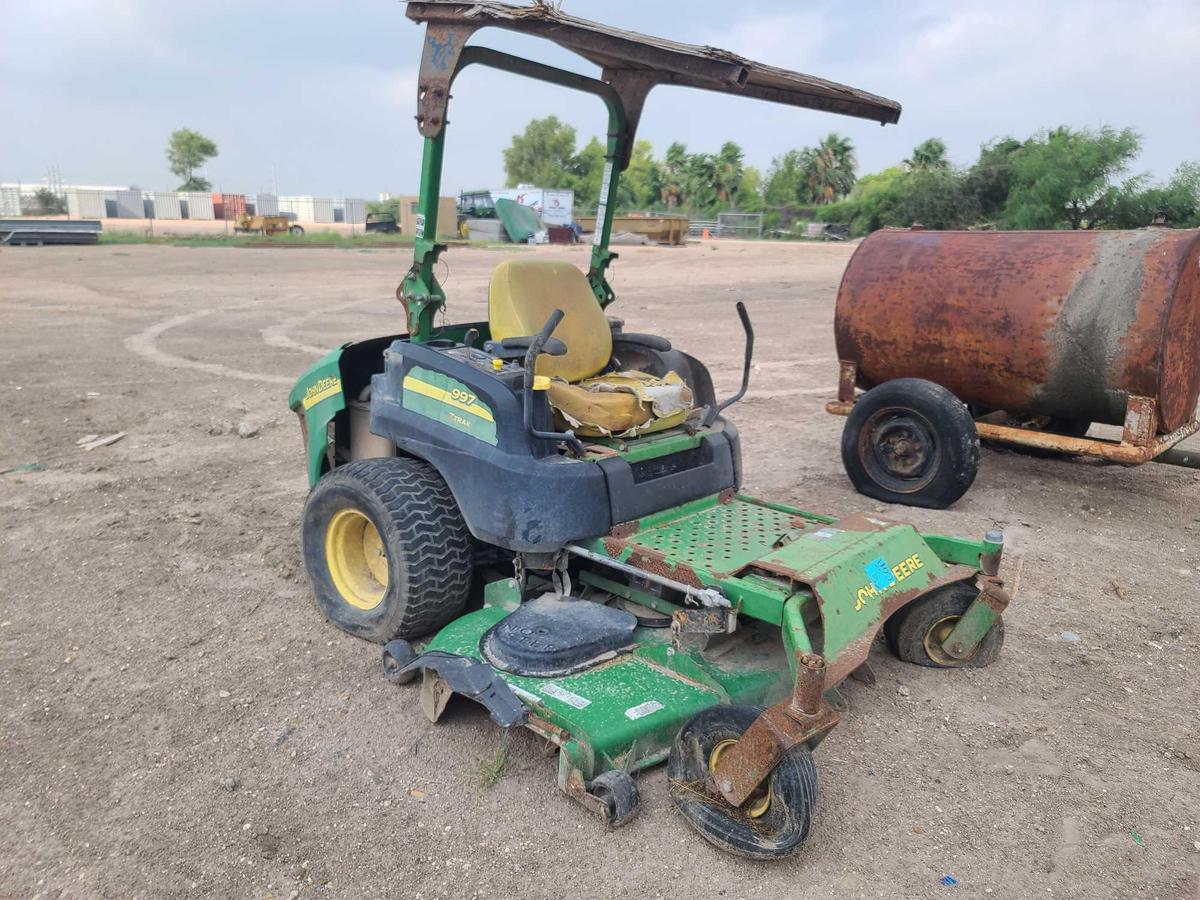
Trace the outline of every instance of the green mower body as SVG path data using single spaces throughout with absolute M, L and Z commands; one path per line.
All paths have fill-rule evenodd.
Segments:
M 1007 596 L 998 577 L 1002 537 L 966 542 L 870 515 L 823 516 L 742 495 L 740 440 L 724 410 L 746 393 L 754 336 L 744 304 L 737 305 L 747 339 L 741 391 L 719 402 L 705 365 L 659 336 L 628 334 L 601 313 L 615 298 L 605 272 L 616 256 L 608 247 L 620 176 L 627 165 L 646 94 L 658 84 L 688 86 L 888 122 L 899 119 L 899 104 L 851 88 L 758 64 L 721 51 L 649 39 L 574 18 L 544 3 L 515 14 L 504 3 L 408 3 L 408 16 L 427 26 L 418 84 L 418 127 L 424 146 L 413 261 L 398 290 L 408 332 L 340 346 L 306 370 L 288 398 L 301 423 L 310 491 L 303 517 L 304 558 L 318 604 L 334 625 L 383 645 L 383 672 L 396 685 L 420 680 L 420 706 L 436 722 L 454 693 L 481 702 L 501 727 L 528 726 L 560 748 L 559 785 L 616 827 L 638 810 L 635 772 L 666 760 L 673 799 L 687 822 L 718 847 L 750 857 L 773 858 L 796 852 L 807 835 L 818 790 L 812 752 L 838 722 L 833 689 L 851 674 L 870 681 L 869 652 L 881 633 L 897 656 L 915 664 L 943 667 L 987 665 L 1000 649 Z M 489 322 L 436 325 L 446 299 L 434 267 L 445 247 L 435 242 L 446 114 L 453 79 L 467 65 L 481 65 L 575 89 L 601 98 L 608 112 L 608 143 L 593 245 L 586 273 L 557 261 L 501 264 L 489 289 Z M 555 41 L 605 69 L 602 78 L 590 78 L 466 43 L 476 31 L 491 25 Z

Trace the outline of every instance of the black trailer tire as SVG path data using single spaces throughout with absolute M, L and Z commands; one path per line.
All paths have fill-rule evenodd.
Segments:
M 1004 643 L 1004 625 L 1002 619 L 996 622 L 971 655 L 964 660 L 956 660 L 939 650 L 941 643 L 957 621 L 979 594 L 973 582 L 965 581 L 942 586 L 921 597 L 899 610 L 885 622 L 884 629 L 889 648 L 902 660 L 914 664 L 933 668 L 986 667 L 998 657 Z
M 589 786 L 589 792 L 605 803 L 606 809 L 605 817 L 607 828 L 618 828 L 628 823 L 636 814 L 640 807 L 640 796 L 635 782 L 631 775 L 622 770 L 609 770 L 596 777 Z
M 458 615 L 468 598 L 472 576 L 472 540 L 452 493 L 438 472 L 426 462 L 404 457 L 362 459 L 345 465 L 325 475 L 312 490 L 305 505 L 302 524 L 305 563 L 317 604 L 333 623 L 349 633 L 381 644 L 396 638 L 410 640 L 437 629 Z
M 305 232 L 303 227 L 298 225 L 291 225 L 288 230 L 290 235 L 298 236 L 302 236 Z
M 963 496 L 976 478 L 979 456 L 979 440 L 973 419 L 966 406 L 944 387 L 924 379 L 906 378 L 892 380 L 870 389 L 858 399 L 846 420 L 841 446 L 843 465 L 852 484 L 860 493 L 884 502 L 938 509 L 946 508 Z
M 800 848 L 808 835 L 817 798 L 817 773 L 808 745 L 800 744 L 788 751 L 765 781 L 765 789 L 751 796 L 741 808 L 731 807 L 718 791 L 712 777 L 711 767 L 714 750 L 735 743 L 762 712 L 761 707 L 721 704 L 703 710 L 687 721 L 674 740 L 668 759 L 668 774 L 671 798 L 689 824 L 716 847 L 750 859 L 776 859 L 792 855 Z

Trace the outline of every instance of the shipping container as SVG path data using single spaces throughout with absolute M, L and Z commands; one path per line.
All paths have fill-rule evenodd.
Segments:
M 344 201 L 344 221 L 349 224 L 359 225 L 365 223 L 366 211 L 366 200 L 359 198 L 346 198 Z
M 19 188 L 15 187 L 0 187 L 0 216 L 7 217 L 13 216 L 18 217 L 22 215 L 20 192 Z
M 153 207 L 153 217 L 159 219 L 181 219 L 183 214 L 179 194 L 175 192 L 152 192 L 151 196 Z
M 144 209 L 142 201 L 142 192 L 138 190 L 118 190 L 111 193 L 106 199 L 111 199 L 114 204 L 113 210 L 116 218 L 144 218 Z
M 107 217 L 105 195 L 104 190 L 92 189 L 67 189 L 68 216 L 73 219 L 99 219 Z
M 179 192 L 179 196 L 184 208 L 184 217 L 193 220 L 214 220 L 214 211 L 211 194 L 204 192 Z
M 225 193 L 212 193 L 212 201 L 215 219 L 222 220 L 236 221 L 246 214 L 246 195 Z
M 332 223 L 334 219 L 332 199 L 326 198 L 319 198 L 308 196 L 284 196 L 278 198 L 280 212 L 293 214 L 299 222 Z
M 255 215 L 276 215 L 280 213 L 279 199 L 276 195 L 267 193 L 260 193 L 254 198 Z

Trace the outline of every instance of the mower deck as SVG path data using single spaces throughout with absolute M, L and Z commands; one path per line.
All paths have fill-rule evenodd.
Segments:
M 814 701 L 822 711 L 798 740 L 815 746 L 838 718 L 819 698 L 864 663 L 883 622 L 901 607 L 936 588 L 973 579 L 988 548 L 982 543 L 919 533 L 911 526 L 859 514 L 839 520 L 726 492 L 618 526 L 608 537 L 568 547 L 578 596 L 618 605 L 623 598 L 659 613 L 671 627 L 636 626 L 629 644 L 550 678 L 499 670 L 482 650 L 488 632 L 524 606 L 516 578 L 497 579 L 486 585 L 484 607 L 452 621 L 423 646 L 411 669 L 423 672 L 422 707 L 435 722 L 456 688 L 421 660 L 444 654 L 459 658 L 474 671 L 475 683 L 493 683 L 480 699 L 503 724 L 523 724 L 560 747 L 559 786 L 591 806 L 596 802 L 587 786 L 606 771 L 632 772 L 664 761 L 682 727 L 698 713 L 721 704 L 786 707 L 804 673 L 797 671 L 813 653 L 823 657 L 824 679 L 818 682 Z M 529 628 L 531 644 L 554 642 L 552 632 Z M 561 610 L 564 631 L 570 631 L 574 611 L 567 602 Z M 496 689 L 506 696 L 506 705 L 489 702 Z M 509 690 L 525 706 L 517 718 Z M 694 596 L 665 586 L 694 589 Z

